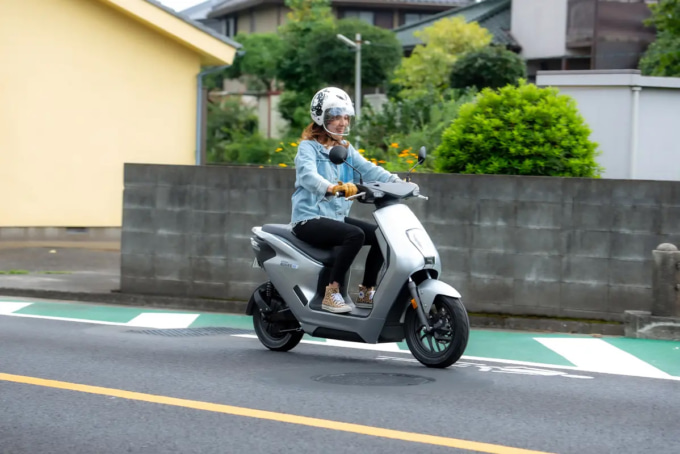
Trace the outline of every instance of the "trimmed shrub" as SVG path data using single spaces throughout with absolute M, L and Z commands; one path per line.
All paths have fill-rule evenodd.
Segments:
M 591 131 L 580 114 L 573 99 L 552 88 L 540 88 L 521 79 L 519 86 L 507 86 L 498 90 L 485 89 L 477 96 L 476 100 L 461 107 L 458 118 L 442 134 L 442 142 L 437 151 L 437 170 L 451 173 L 528 175 L 574 177 L 599 177 L 603 169 L 596 163 L 597 144 L 589 140 Z
M 509 84 L 516 85 L 520 79 L 526 78 L 526 64 L 520 56 L 500 46 L 488 46 L 479 50 L 468 52 L 454 63 L 450 75 L 450 88 L 461 88 L 474 87 L 480 90 L 487 88 L 499 88 Z

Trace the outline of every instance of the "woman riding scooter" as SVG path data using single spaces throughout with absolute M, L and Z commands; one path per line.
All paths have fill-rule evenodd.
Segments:
M 355 304 L 359 308 L 372 308 L 374 289 L 383 260 L 375 235 L 376 225 L 348 217 L 352 202 L 336 196 L 336 192 L 343 192 L 346 198 L 357 193 L 357 178 L 350 167 L 334 165 L 329 158 L 329 151 L 333 146 L 342 145 L 348 149 L 348 162 L 368 181 L 391 182 L 401 181 L 399 177 L 365 159 L 344 137 L 349 134 L 351 122 L 355 114 L 351 99 L 343 90 L 333 87 L 327 87 L 317 92 L 312 100 L 310 112 L 312 121 L 303 132 L 295 160 L 296 173 L 295 190 L 292 196 L 292 217 L 293 233 L 300 239 L 316 247 L 326 249 L 341 246 L 333 265 L 329 283 L 325 290 L 322 308 L 333 313 L 349 313 L 353 309 L 346 304 L 341 294 L 339 285 L 363 245 L 371 245 L 366 261 L 364 277 L 359 289 L 359 297 Z

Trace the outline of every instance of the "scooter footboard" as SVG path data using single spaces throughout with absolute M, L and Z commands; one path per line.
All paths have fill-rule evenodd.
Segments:
M 418 294 L 426 314 L 428 313 L 437 295 L 449 296 L 455 298 L 461 298 L 460 294 L 456 289 L 442 281 L 434 279 L 426 279 L 418 285 Z

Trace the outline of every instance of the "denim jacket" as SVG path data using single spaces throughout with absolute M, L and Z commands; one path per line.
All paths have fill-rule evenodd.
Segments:
M 326 196 L 326 192 L 329 186 L 337 184 L 337 181 L 359 183 L 359 175 L 349 166 L 344 164 L 336 165 L 331 162 L 328 155 L 329 151 L 316 141 L 312 140 L 303 140 L 299 144 L 295 159 L 296 173 L 295 190 L 292 196 L 292 224 L 315 218 L 323 217 L 343 221 L 348 215 L 353 202 L 333 195 Z M 393 182 L 400 181 L 399 177 L 374 164 L 367 160 L 350 144 L 348 148 L 348 154 L 347 161 L 361 173 L 365 182 L 377 181 L 384 182 Z

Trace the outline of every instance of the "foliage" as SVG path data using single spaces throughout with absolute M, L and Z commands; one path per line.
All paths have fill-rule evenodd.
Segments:
M 659 3 L 648 5 L 653 14 L 644 24 L 656 27 L 657 33 L 657 38 L 648 48 L 638 64 L 643 75 L 666 77 L 680 77 L 680 0 L 663 0 Z
M 639 67 L 643 75 L 647 76 L 668 77 L 680 77 L 680 36 L 673 36 L 668 33 L 658 34 L 656 41 L 651 44 L 640 61 Z
M 312 98 L 316 91 L 307 90 L 302 92 L 287 90 L 282 92 L 279 99 L 278 110 L 281 115 L 288 123 L 289 127 L 287 135 L 294 136 L 299 136 L 307 125 L 311 122 L 310 113 L 310 107 Z
M 287 166 L 292 165 L 297 145 L 297 139 L 284 141 L 266 138 L 257 131 L 258 118 L 254 113 L 254 108 L 243 105 L 238 97 L 230 97 L 218 103 L 209 103 L 209 109 L 211 113 L 208 118 L 208 135 L 206 143 L 208 163 L 217 164 L 251 164 Z
M 476 100 L 461 107 L 459 117 L 445 130 L 438 152 L 437 170 L 451 173 L 598 177 L 603 169 L 593 159 L 599 154 L 596 149 L 597 145 L 589 140 L 590 130 L 580 114 L 573 99 L 559 93 L 555 88 L 539 88 L 522 80 L 518 86 L 507 86 L 497 90 L 485 89 L 477 96 Z
M 216 150 L 215 159 L 209 162 L 215 163 L 232 164 L 253 164 L 263 166 L 271 166 L 288 167 L 294 165 L 294 158 L 297 151 L 297 142 L 283 142 L 276 139 L 268 139 L 257 132 L 253 134 L 240 136 L 236 137 L 234 142 L 225 142 L 218 146 Z
M 254 133 L 246 135 L 238 135 L 234 137 L 234 141 L 221 143 L 215 150 L 215 159 L 210 162 L 216 163 L 247 164 L 261 164 L 266 163 L 269 159 L 275 142 L 262 136 L 258 131 Z
M 287 16 L 291 23 L 302 24 L 319 21 L 320 22 L 326 22 L 332 20 L 333 16 L 330 6 L 330 1 L 326 0 L 285 0 L 285 5 L 291 10 Z
M 221 154 L 221 150 L 225 143 L 230 143 L 241 137 L 251 135 L 257 131 L 258 119 L 253 109 L 243 105 L 237 97 L 230 97 L 216 103 L 208 103 L 206 146 L 208 162 L 221 162 L 223 158 Z
M 401 45 L 392 31 L 377 27 L 358 19 L 342 19 L 334 23 L 332 27 L 318 28 L 311 33 L 309 45 L 306 51 L 311 62 L 311 66 L 318 72 L 318 79 L 329 85 L 338 86 L 346 86 L 354 84 L 355 76 L 355 51 L 337 38 L 339 33 L 354 41 L 356 33 L 361 33 L 362 41 L 371 43 L 362 45 L 361 54 L 361 78 L 363 86 L 382 86 L 391 76 L 393 71 L 400 62 L 402 53 Z
M 360 144 L 365 151 L 365 156 L 391 171 L 401 171 L 410 168 L 419 148 L 425 146 L 430 157 L 420 169 L 425 170 L 433 170 L 435 159 L 434 152 L 441 142 L 441 134 L 457 115 L 460 106 L 474 98 L 475 90 L 446 90 L 442 95 L 427 93 L 421 96 L 399 100 L 395 99 L 388 102 L 377 113 L 368 105 L 358 126 L 358 133 L 361 138 Z
M 649 19 L 645 21 L 645 25 L 650 25 L 655 27 L 660 32 L 667 32 L 674 36 L 680 36 L 680 0 L 660 0 L 660 2 L 656 4 L 649 4 L 652 15 Z
M 417 45 L 409 57 L 402 59 L 401 64 L 395 72 L 394 82 L 403 87 L 400 93 L 402 97 L 420 96 L 431 91 L 441 92 L 447 88 L 452 65 L 463 54 L 486 46 L 491 42 L 492 36 L 490 32 L 475 22 L 469 24 L 461 17 L 442 19 L 414 34 L 423 41 L 424 45 Z
M 320 71 L 314 67 L 315 62 L 311 59 L 308 51 L 312 34 L 318 30 L 329 29 L 333 27 L 333 19 L 329 0 L 286 0 L 285 5 L 292 9 L 288 14 L 289 21 L 279 28 L 279 33 L 284 44 L 281 53 L 281 57 L 278 61 L 276 67 L 277 78 L 285 85 L 286 89 L 301 92 L 313 89 L 320 89 L 324 82 L 320 77 Z
M 233 39 L 244 47 L 237 54 L 231 67 L 227 69 L 226 76 L 230 78 L 243 78 L 250 89 L 257 91 L 268 91 L 274 88 L 273 84 L 276 76 L 276 64 L 281 56 L 284 44 L 279 35 L 275 33 L 265 33 L 243 34 L 239 33 Z
M 515 53 L 500 46 L 488 46 L 481 49 L 466 53 L 453 64 L 450 76 L 450 87 L 457 88 L 475 87 L 479 90 L 486 88 L 499 88 L 509 84 L 516 85 L 519 79 L 526 78 L 527 72 L 526 64 L 522 58 Z

